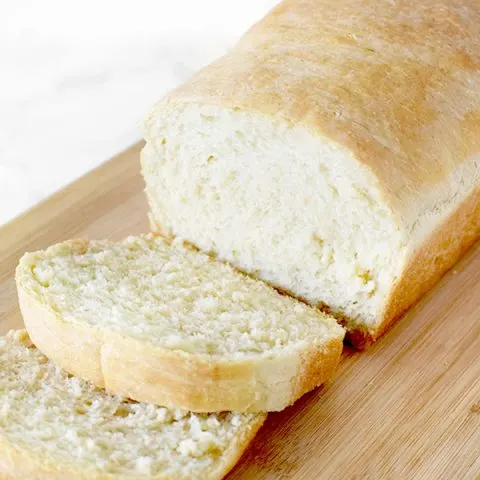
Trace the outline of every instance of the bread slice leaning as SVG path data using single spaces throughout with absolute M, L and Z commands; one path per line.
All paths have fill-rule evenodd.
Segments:
M 225 413 L 213 414 L 197 414 L 129 401 L 97 389 L 92 384 L 71 376 L 57 367 L 35 348 L 24 330 L 10 332 L 0 339 L 0 479 L 52 480 L 169 479 L 220 479 L 231 469 L 264 421 L 266 415 Z
M 326 381 L 332 376 L 340 358 L 344 330 L 330 317 L 234 270 L 230 267 L 178 242 L 170 244 L 160 237 L 149 235 L 128 238 L 121 242 L 75 240 L 59 244 L 42 251 L 26 254 L 20 261 L 16 274 L 20 305 L 26 327 L 35 345 L 62 368 L 111 392 L 140 401 L 198 412 L 221 411 L 251 412 L 280 410 L 291 404 L 303 394 Z

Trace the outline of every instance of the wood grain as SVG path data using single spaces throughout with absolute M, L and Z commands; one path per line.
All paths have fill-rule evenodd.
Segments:
M 286 411 L 271 415 L 240 463 L 229 476 L 229 480 L 252 479 L 448 479 L 472 479 L 480 476 L 480 246 L 478 243 L 447 276 L 375 346 L 363 353 L 346 350 L 334 384 L 307 395 Z M 23 325 L 18 309 L 13 277 L 17 261 L 24 251 L 43 248 L 52 243 L 74 237 L 117 238 L 149 230 L 138 158 L 140 143 L 72 184 L 4 227 L 0 231 L 0 334 Z

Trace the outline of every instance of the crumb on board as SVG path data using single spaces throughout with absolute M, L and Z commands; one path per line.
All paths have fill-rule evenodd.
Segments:
M 476 404 L 471 405 L 470 409 L 472 413 L 480 413 L 480 402 L 474 403 Z

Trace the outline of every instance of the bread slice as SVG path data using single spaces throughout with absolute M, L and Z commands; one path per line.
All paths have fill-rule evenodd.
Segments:
M 378 1 L 374 0 L 285 0 L 253 27 L 228 54 L 197 73 L 159 102 L 146 121 L 145 136 L 147 143 L 142 162 L 154 228 L 165 235 L 178 237 L 314 305 L 326 307 L 346 324 L 350 339 L 359 347 L 374 340 L 403 312 L 440 278 L 480 235 L 480 8 L 479 0 Z
M 340 357 L 344 332 L 334 319 L 234 270 L 230 267 L 178 242 L 169 245 L 163 238 L 147 235 L 128 238 L 121 242 L 75 240 L 59 244 L 44 251 L 26 254 L 19 263 L 16 276 L 20 304 L 26 327 L 35 345 L 46 355 L 66 370 L 112 392 L 140 401 L 198 412 L 219 411 L 255 412 L 280 410 L 291 404 L 303 394 L 326 381 L 332 376 Z
M 232 468 L 264 421 L 266 415 L 233 413 L 197 414 L 129 401 L 95 388 L 92 384 L 71 376 L 57 367 L 32 345 L 26 331 L 10 331 L 5 337 L 0 337 L 0 479 L 56 480 L 189 479 L 220 479 Z

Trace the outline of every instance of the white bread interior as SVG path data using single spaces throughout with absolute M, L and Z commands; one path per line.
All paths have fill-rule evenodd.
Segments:
M 142 153 L 142 169 L 155 228 L 163 234 L 188 240 L 204 251 L 213 253 L 243 270 L 315 305 L 326 305 L 337 315 L 347 318 L 354 327 L 359 323 L 373 330 L 381 323 L 394 285 L 419 247 L 475 190 L 480 169 L 480 157 L 476 156 L 456 170 L 449 178 L 450 190 L 434 191 L 423 197 L 424 204 L 435 203 L 433 208 L 413 212 L 401 223 L 384 200 L 376 177 L 352 156 L 351 152 L 304 129 L 291 127 L 257 115 L 206 106 L 189 105 L 158 116 L 155 123 L 155 142 L 148 143 Z
M 344 322 L 351 333 L 375 340 L 387 326 L 436 282 L 480 234 L 480 5 L 476 0 L 387 2 L 343 0 L 285 0 L 249 31 L 229 53 L 203 69 L 159 102 L 146 121 L 142 167 L 155 231 L 186 240 L 248 272 L 315 305 L 326 306 Z
M 30 337 L 42 352 L 66 370 L 112 392 L 138 400 L 165 406 L 201 412 L 228 410 L 242 412 L 281 410 L 305 393 L 330 379 L 340 359 L 344 331 L 333 318 L 236 271 L 232 268 L 176 241 L 170 244 L 160 237 L 145 235 L 118 242 L 77 240 L 61 243 L 45 250 L 24 255 L 19 264 L 16 275 L 20 306 Z
M 391 212 L 384 204 L 374 176 L 354 159 L 350 152 L 324 138 L 319 138 L 304 129 L 291 127 L 258 115 L 211 107 L 189 105 L 156 117 L 154 134 L 155 142 L 147 144 L 142 153 L 142 169 L 146 182 L 146 191 L 154 220 L 163 234 L 177 236 L 191 241 L 202 250 L 212 252 L 242 269 L 314 304 L 325 303 L 336 313 L 374 325 L 385 302 L 403 259 L 405 239 Z
M 25 479 L 32 480 L 119 480 L 220 479 L 230 470 L 264 421 L 265 415 L 225 413 L 211 414 L 197 414 L 139 403 L 108 394 L 89 383 L 74 377 L 59 369 L 33 346 L 26 332 L 22 330 L 11 332 L 0 339 L 0 478 L 7 480 Z

